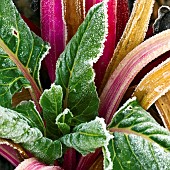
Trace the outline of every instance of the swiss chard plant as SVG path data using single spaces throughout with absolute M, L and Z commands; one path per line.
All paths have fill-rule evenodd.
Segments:
M 12 0 L 0 0 L 0 6 L 0 154 L 4 157 L 19 170 L 57 169 L 78 170 L 96 169 L 115 170 L 122 169 L 126 170 L 147 169 L 168 170 L 170 166 L 170 140 L 169 123 L 170 119 L 168 114 L 170 110 L 169 103 L 169 96 L 170 62 L 168 58 L 170 47 L 170 31 L 166 30 L 149 38 L 145 36 L 148 29 L 152 31 L 150 19 L 155 0 L 136 0 L 130 15 L 128 1 L 116 0 L 100 0 L 96 1 L 86 0 L 71 1 L 67 0 L 58 1 L 40 0 L 41 26 L 41 37 L 37 36 L 34 32 L 30 30 L 29 21 L 25 22 L 20 15 Z M 139 73 L 145 75 L 141 70 L 151 62 L 152 69 L 157 57 L 167 59 L 147 74 L 140 82 L 135 80 Z M 164 6 L 159 11 L 159 17 L 155 23 L 155 30 L 158 31 L 158 25 L 169 11 L 169 7 Z M 41 69 L 45 70 L 49 77 L 49 83 L 40 72 Z M 161 115 L 159 119 L 155 119 L 157 112 Z M 46 83 L 51 85 L 46 89 Z M 121 104 L 126 100 L 125 104 Z

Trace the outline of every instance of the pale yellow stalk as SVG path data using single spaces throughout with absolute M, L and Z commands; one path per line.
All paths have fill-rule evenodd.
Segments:
M 78 0 L 74 1 L 68 0 L 63 0 L 63 14 L 66 26 L 66 38 L 67 44 L 68 42 L 76 32 L 81 23 L 84 21 L 85 17 L 85 4 L 84 6 L 85 1 L 83 0 Z
M 146 31 L 147 31 L 149 22 L 153 7 L 153 5 L 155 1 L 153 0 L 136 0 L 131 15 L 124 32 L 116 48 L 111 61 L 106 71 L 101 88 L 101 90 L 102 90 L 109 78 L 118 65 L 126 55 L 143 41 L 145 37 Z
M 161 117 L 165 127 L 170 130 L 170 91 L 168 92 L 164 95 L 159 98 L 155 103 L 157 109 Z
M 170 58 L 168 58 L 168 59 L 155 68 L 145 76 L 142 80 L 138 85 L 135 90 L 134 95 L 138 97 L 137 98 L 144 109 L 148 109 L 150 106 L 170 89 Z M 169 47 L 170 45 L 170 40 L 169 42 Z M 169 48 L 168 46 L 167 48 Z M 156 54 L 156 51 L 155 52 Z

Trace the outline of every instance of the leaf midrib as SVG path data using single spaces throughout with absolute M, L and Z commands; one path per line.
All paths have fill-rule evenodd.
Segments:
M 69 86 L 72 75 L 74 68 L 75 63 L 76 65 L 77 55 L 79 50 L 84 36 L 87 30 L 88 29 L 92 19 L 95 13 L 95 11 L 93 11 L 93 13 L 90 19 L 89 20 L 84 32 L 79 42 L 80 42 L 77 48 L 76 54 L 75 55 L 74 62 L 73 62 L 71 70 L 70 70 L 68 66 L 68 68 L 70 73 L 69 78 L 68 84 L 66 88 L 66 93 L 64 101 L 64 108 L 67 108 L 68 107 L 68 103 L 69 91 Z M 79 29 L 78 30 L 79 32 Z
M 24 76 L 30 83 L 34 93 L 36 97 L 36 99 L 38 102 L 40 97 L 42 92 L 41 91 L 37 85 L 34 79 L 29 72 L 28 68 L 25 67 L 19 60 L 16 54 L 13 53 L 8 47 L 2 39 L 0 39 L 0 47 L 6 52 L 8 56 L 16 65 L 18 69 L 22 72 Z
M 146 135 L 142 134 L 132 130 L 133 129 L 127 128 L 119 128 L 113 127 L 115 128 L 110 128 L 109 131 L 115 133 L 116 132 L 125 134 L 130 135 L 131 134 L 141 137 L 151 143 L 156 143 L 154 144 L 160 145 L 158 146 L 164 149 L 162 150 L 166 150 L 164 151 L 168 152 L 170 151 L 166 148 L 162 146 L 158 143 L 156 142 L 152 139 Z

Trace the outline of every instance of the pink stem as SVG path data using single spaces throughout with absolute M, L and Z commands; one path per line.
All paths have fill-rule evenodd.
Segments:
M 1 155 L 7 160 L 14 166 L 16 167 L 20 162 L 21 160 L 20 161 L 18 155 L 17 151 L 16 151 L 9 146 L 8 146 L 4 144 L 2 145 L 0 145 L 0 155 Z
M 94 152 L 96 153 L 91 153 L 84 157 L 83 156 L 81 157 L 77 167 L 76 170 L 88 170 L 92 165 L 95 161 L 97 157 L 98 157 L 101 152 L 101 149 L 98 149 Z
M 38 160 L 34 158 L 30 158 L 25 160 L 20 164 L 19 164 L 15 170 L 41 170 L 39 169 L 44 170 L 63 170 L 61 167 L 57 166 L 48 166 L 38 161 Z
M 62 5 L 62 0 L 41 0 L 41 8 L 40 6 L 41 12 L 41 30 L 42 38 L 46 41 L 50 43 L 51 47 L 51 48 L 48 55 L 46 57 L 44 61 L 47 68 L 48 72 L 51 82 L 54 82 L 55 78 L 56 62 L 59 56 L 63 51 L 65 47 L 65 28 L 62 13 L 63 8 Z
M 120 103 L 127 89 L 134 78 L 140 70 L 144 67 L 150 62 L 162 54 L 169 50 L 169 45 L 168 47 L 169 41 L 169 35 L 170 31 L 164 31 L 164 32 L 149 39 L 144 42 L 138 46 L 127 55 L 120 63 L 109 79 L 100 97 L 100 101 L 99 116 L 104 117 L 107 124 L 110 122 Z
M 103 79 L 106 69 L 113 55 L 114 49 L 115 49 L 116 37 L 116 31 L 117 13 L 117 1 L 115 0 L 109 0 L 108 3 L 108 33 L 107 40 L 105 42 L 105 47 L 103 53 L 103 54 L 100 58 L 96 64 L 94 64 L 94 68 L 96 73 L 95 81 L 97 88 L 99 88 Z

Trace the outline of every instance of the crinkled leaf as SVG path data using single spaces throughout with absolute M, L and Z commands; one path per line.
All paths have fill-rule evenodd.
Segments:
M 25 148 L 30 151 L 30 152 L 34 154 L 35 157 L 39 159 L 39 160 L 48 164 L 53 164 L 55 160 L 61 157 L 62 155 L 62 147 L 61 142 L 57 140 L 53 141 L 50 139 L 43 137 L 39 139 L 34 141 L 35 142 L 24 143 L 22 144 L 24 148 Z
M 57 138 L 59 136 L 59 132 L 57 130 L 58 128 L 56 124 L 55 125 L 56 119 L 56 118 L 62 111 L 62 104 L 63 94 L 61 86 L 52 84 L 51 88 L 47 90 L 44 91 L 40 99 L 40 104 L 43 110 L 43 114 L 46 124 L 46 126 L 47 136 L 53 139 Z
M 107 29 L 107 23 L 106 25 L 107 17 L 106 8 L 105 3 L 101 3 L 91 8 L 91 9 L 87 15 L 85 20 L 79 28 L 75 35 L 68 44 L 65 50 L 61 55 L 57 63 L 55 84 L 61 85 L 63 89 L 64 95 L 64 108 L 69 108 L 73 114 L 74 118 L 72 122 L 73 125 L 88 121 L 95 118 L 97 114 L 97 112 L 99 101 L 94 82 L 94 72 L 92 68 L 93 62 L 97 61 L 103 50 L 103 44 L 106 37 Z
M 134 97 L 128 101 L 124 106 L 119 109 L 113 118 L 111 123 L 109 126 L 111 132 L 112 130 L 114 138 L 109 144 L 106 151 L 110 152 L 110 157 L 112 161 L 112 169 L 124 169 L 128 170 L 145 169 L 156 169 L 161 170 L 168 169 L 170 165 L 170 132 L 166 129 L 162 127 L 153 119 L 151 115 L 142 108 L 138 103 Z
M 72 147 L 78 151 L 83 155 L 85 155 L 91 152 L 94 152 L 95 150 L 95 149 L 108 144 L 108 142 L 112 137 L 106 129 L 106 124 L 104 123 L 104 119 L 100 118 L 97 117 L 96 119 L 87 123 L 83 123 L 77 126 L 73 129 L 73 133 L 69 134 L 66 135 L 61 138 L 60 137 L 60 141 L 64 143 L 66 146 L 71 147 Z
M 11 139 L 15 143 L 21 143 L 21 145 L 32 153 L 39 159 L 44 162 L 48 163 L 52 163 L 58 158 L 62 156 L 61 145 L 62 144 L 58 141 L 53 141 L 49 139 L 44 137 L 39 129 L 30 127 L 29 124 L 29 120 L 25 118 L 19 114 L 15 111 L 8 109 L 4 108 L 0 106 L 0 137 L 3 138 Z
M 1 98 L 0 105 L 7 107 L 11 107 L 11 99 L 14 93 L 20 91 L 23 86 L 32 88 L 37 100 L 38 100 L 41 94 L 39 76 L 40 63 L 43 57 L 49 48 L 47 44 L 40 38 L 30 31 L 28 27 L 22 19 L 16 9 L 12 1 L 13 0 L 1 0 L 0 3 L 0 94 Z
M 71 120 L 73 116 L 73 115 L 70 111 L 69 109 L 65 109 L 62 113 L 58 115 L 56 119 L 56 123 L 58 127 L 60 130 L 64 135 L 69 133 L 70 132 L 70 128 Z
M 35 127 L 39 129 L 44 135 L 45 133 L 45 128 L 44 123 L 40 115 L 36 109 L 34 103 L 31 101 L 24 101 L 22 102 L 18 105 L 17 106 L 14 110 L 18 112 L 18 114 L 20 114 L 29 120 L 29 124 L 31 127 Z

